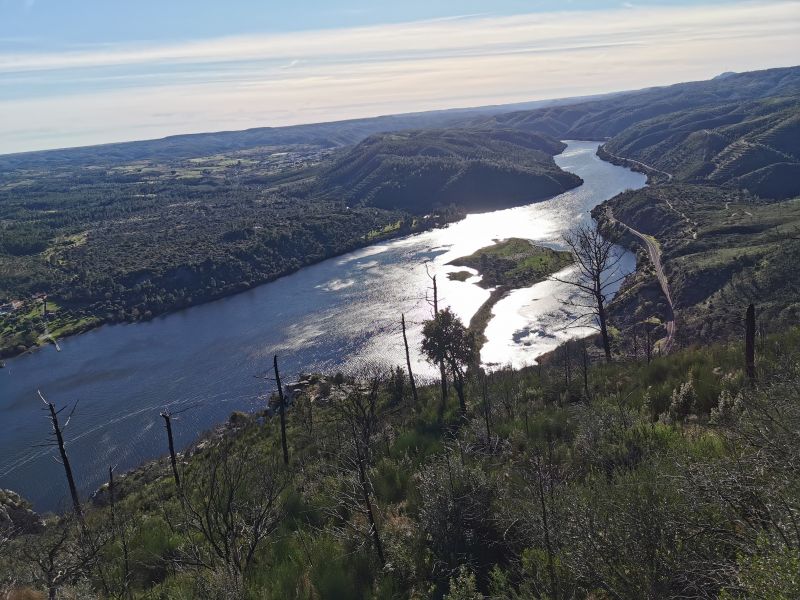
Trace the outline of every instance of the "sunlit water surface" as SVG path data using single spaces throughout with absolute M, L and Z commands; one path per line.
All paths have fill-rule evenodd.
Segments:
M 58 405 L 80 401 L 67 433 L 69 454 L 82 492 L 86 494 L 103 483 L 110 464 L 124 470 L 165 452 L 165 438 L 159 413 L 165 406 L 174 411 L 193 406 L 175 421 L 176 442 L 182 447 L 235 410 L 253 410 L 263 407 L 271 385 L 258 377 L 268 370 L 272 355 L 278 353 L 287 381 L 301 371 L 354 371 L 369 363 L 392 365 L 405 363 L 399 326 L 400 312 L 406 313 L 410 345 L 419 347 L 421 322 L 430 316 L 430 274 L 437 274 L 441 304 L 450 306 L 466 323 L 490 293 L 476 285 L 478 275 L 464 282 L 450 281 L 446 274 L 460 269 L 445 264 L 505 237 L 521 237 L 558 248 L 562 233 L 586 218 L 592 207 L 624 190 L 643 187 L 645 176 L 599 160 L 595 142 L 570 142 L 567 150 L 555 159 L 560 166 L 583 177 L 584 185 L 547 201 L 508 210 L 472 215 L 449 227 L 362 249 L 303 269 L 294 274 L 241 294 L 142 323 L 110 326 L 60 341 L 61 353 L 51 347 L 7 362 L 7 368 L 0 371 L 0 487 L 14 489 L 30 499 L 39 510 L 64 508 L 66 487 L 61 467 L 52 460 L 52 449 L 36 447 L 48 439 L 49 427 L 35 390 L 40 389 Z M 586 333 L 580 329 L 563 329 L 573 316 L 563 306 L 571 291 L 566 285 L 550 281 L 512 293 L 495 306 L 481 357 L 486 365 L 527 365 L 565 339 Z M 415 353 L 415 370 L 419 375 L 433 377 L 434 371 Z M 634 256 L 625 254 L 622 268 L 633 270 Z

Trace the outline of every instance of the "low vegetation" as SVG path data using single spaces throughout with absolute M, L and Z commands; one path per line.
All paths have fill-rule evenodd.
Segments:
M 657 597 L 796 598 L 800 539 L 794 524 L 800 515 L 797 443 L 800 331 L 796 330 L 758 340 L 757 383 L 750 383 L 743 369 L 743 348 L 738 343 L 686 350 L 653 360 L 586 366 L 575 344 L 568 345 L 565 364 L 488 374 L 471 371 L 464 383 L 464 408 L 450 400 L 442 407 L 438 386 L 421 387 L 414 403 L 401 368 L 389 376 L 373 370 L 356 377 L 307 377 L 287 413 L 289 464 L 283 465 L 278 417 L 239 414 L 177 458 L 180 485 L 165 460 L 116 479 L 113 492 L 106 486 L 84 510 L 84 525 L 69 516 L 47 518 L 43 530 L 6 532 L 0 540 L 0 582 L 33 598 L 52 589 L 59 597 L 182 598 L 628 598 Z
M 651 187 L 619 195 L 599 208 L 595 214 L 603 220 L 609 207 L 616 218 L 657 240 L 662 252 L 662 259 L 675 306 L 679 340 L 683 345 L 731 338 L 741 332 L 741 304 L 752 302 L 759 304 L 764 326 L 772 332 L 797 323 L 800 316 L 800 283 L 794 275 L 800 255 L 800 200 L 768 201 L 738 190 L 725 190 L 714 187 L 671 184 Z M 617 299 L 613 316 L 624 326 L 665 317 L 665 305 L 652 275 L 645 266 L 641 277 Z M 625 238 L 632 249 L 642 245 L 633 238 Z
M 603 150 L 614 155 L 636 160 L 672 175 L 675 180 L 745 189 L 764 198 L 785 199 L 800 195 L 800 98 L 796 93 L 791 96 L 770 98 L 754 101 L 715 104 L 662 116 L 633 125 L 603 145 Z

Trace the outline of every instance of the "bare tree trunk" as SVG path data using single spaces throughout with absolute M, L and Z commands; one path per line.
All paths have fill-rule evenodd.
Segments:
M 558 586 L 554 563 L 554 552 L 550 536 L 550 528 L 546 498 L 546 494 L 543 481 L 544 475 L 541 463 L 542 457 L 536 454 L 535 459 L 537 486 L 537 493 L 542 513 L 542 522 L 547 560 L 548 571 L 551 587 L 551 592 L 554 598 L 559 598 Z
M 441 408 L 443 413 L 446 403 L 448 389 L 445 364 L 443 360 L 439 363 L 440 371 L 441 393 Z M 434 319 L 438 314 L 438 291 L 436 277 L 434 275 L 432 279 L 433 283 L 434 303 Z
M 50 417 L 61 459 L 61 463 L 64 468 L 73 505 L 74 512 L 80 523 L 82 528 L 85 527 L 83 514 L 72 470 L 65 447 L 62 430 L 58 420 L 58 414 L 53 403 L 46 402 L 50 413 Z
M 585 339 L 583 339 L 582 342 L 583 376 L 584 390 L 587 402 L 590 402 L 590 395 L 588 378 L 589 366 L 589 358 Z
M 602 298 L 598 296 L 597 298 L 598 306 L 598 314 L 600 325 L 601 334 L 606 361 L 611 363 L 612 357 L 611 348 L 609 336 L 605 309 Z
M 463 414 L 466 414 L 466 408 L 464 384 L 464 376 L 455 364 L 451 367 L 453 379 L 453 384 L 456 389 L 460 407 Z
M 651 332 L 648 327 L 646 330 L 646 356 L 647 364 L 650 365 L 652 358 L 652 347 Z
M 369 485 L 366 476 L 363 457 L 358 457 L 359 475 L 359 480 L 370 526 L 370 530 L 379 560 L 382 566 L 386 564 L 382 543 L 375 518 L 370 498 Z
M 490 418 L 490 408 L 488 392 L 487 376 L 484 373 L 482 380 L 482 389 L 483 399 L 484 417 L 487 437 L 487 441 L 491 439 Z
M 172 470 L 175 483 L 179 494 L 181 493 L 181 483 L 177 465 L 176 454 L 175 452 L 173 434 L 171 424 L 171 414 L 167 411 L 161 413 L 161 417 L 164 419 L 168 440 L 168 445 Z
M 130 598 L 132 597 L 129 587 L 130 576 L 129 557 L 127 541 L 124 526 L 119 529 L 120 541 L 123 553 L 123 593 L 125 597 Z M 115 492 L 113 472 L 113 467 L 109 467 L 108 471 L 109 475 L 109 493 L 110 515 L 112 534 L 116 536 L 118 529 L 115 508 Z
M 415 404 L 418 404 L 418 399 L 417 390 L 411 364 L 409 347 L 406 332 L 406 328 L 404 316 L 405 315 L 401 314 L 401 320 L 403 340 L 404 342 L 407 366 L 412 393 Z
M 284 395 L 279 374 L 277 354 L 274 357 L 274 368 L 275 378 L 278 390 L 280 409 L 279 411 L 280 415 L 281 439 L 284 464 L 289 465 L 289 458 L 286 434 L 285 407 L 285 402 Z
M 746 316 L 745 339 L 745 356 L 747 375 L 751 383 L 755 382 L 756 378 L 755 355 L 755 334 L 756 330 L 755 317 L 755 305 L 751 303 L 747 309 Z

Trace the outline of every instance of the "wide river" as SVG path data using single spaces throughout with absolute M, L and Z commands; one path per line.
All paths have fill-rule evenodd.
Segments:
M 38 447 L 49 439 L 50 427 L 36 389 L 60 407 L 80 401 L 66 433 L 69 456 L 83 495 L 103 484 L 110 464 L 123 470 L 165 453 L 165 436 L 159 414 L 166 406 L 174 412 L 192 406 L 175 420 L 176 443 L 182 447 L 236 410 L 255 410 L 263 406 L 273 384 L 260 378 L 270 368 L 272 355 L 277 353 L 287 382 L 300 372 L 357 370 L 363 363 L 404 364 L 399 313 L 405 312 L 412 346 L 418 348 L 422 320 L 430 316 L 428 271 L 438 276 L 440 300 L 467 321 L 490 294 L 476 285 L 477 276 L 464 282 L 450 281 L 445 273 L 461 270 L 445 264 L 505 237 L 523 237 L 558 248 L 561 234 L 585 218 L 592 207 L 624 190 L 643 187 L 645 176 L 600 160 L 596 155 L 597 142 L 571 141 L 555 162 L 584 179 L 584 185 L 546 201 L 511 209 L 472 215 L 448 227 L 372 246 L 309 267 L 253 290 L 143 323 L 108 326 L 60 341 L 61 353 L 51 346 L 10 361 L 0 375 L 0 488 L 12 488 L 31 500 L 39 511 L 65 508 L 66 483 L 61 466 L 53 460 L 54 449 Z M 571 290 L 563 284 L 547 282 L 513 292 L 494 307 L 481 357 L 484 364 L 524 366 L 566 338 L 585 334 L 587 330 L 563 329 L 571 317 L 563 305 Z M 417 373 L 432 376 L 433 369 L 416 356 Z M 625 269 L 633 270 L 634 257 L 627 253 L 623 261 Z

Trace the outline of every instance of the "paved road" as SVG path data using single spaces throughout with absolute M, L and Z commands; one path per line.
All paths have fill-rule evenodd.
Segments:
M 668 181 L 672 181 L 673 175 L 667 172 L 663 171 L 645 163 L 632 159 L 624 157 L 619 156 L 609 152 L 603 148 L 603 151 L 608 155 L 621 161 L 624 161 L 635 164 L 640 166 L 646 170 L 652 171 L 666 176 Z
M 661 260 L 661 251 L 654 239 L 636 230 L 615 218 L 611 209 L 607 208 L 607 216 L 610 222 L 614 222 L 618 223 L 624 227 L 643 242 L 647 250 L 650 260 L 654 267 L 659 284 L 666 299 L 668 307 L 668 319 L 665 324 L 667 336 L 656 343 L 660 349 L 661 353 L 666 354 L 670 352 L 673 346 L 676 333 L 676 326 L 674 313 L 674 309 L 669 286 L 663 267 Z

